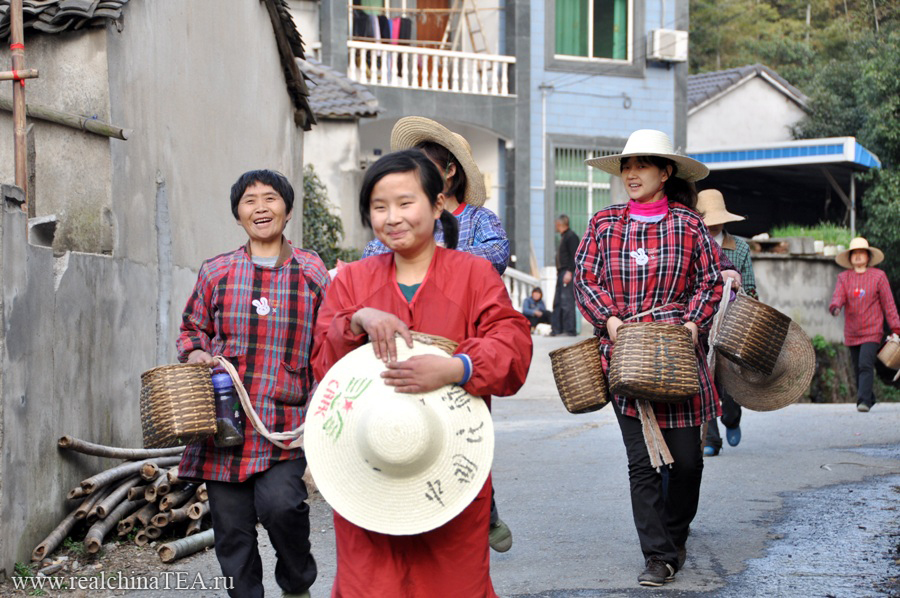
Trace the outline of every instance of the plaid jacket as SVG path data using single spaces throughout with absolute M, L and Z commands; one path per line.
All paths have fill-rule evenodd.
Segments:
M 698 215 L 687 208 L 672 206 L 664 218 L 656 224 L 631 220 L 627 203 L 601 209 L 593 217 L 576 255 L 575 294 L 580 310 L 594 326 L 594 332 L 601 340 L 601 360 L 606 373 L 613 346 L 606 331 L 606 320 L 613 315 L 623 320 L 647 310 L 660 309 L 635 321 L 653 321 L 680 324 L 694 321 L 702 332 L 708 330 L 722 293 L 723 285 L 716 246 Z M 696 351 L 702 391 L 692 399 L 678 404 L 653 403 L 660 428 L 672 428 L 698 426 L 719 414 L 720 408 L 712 385 L 703 350 L 698 347 Z M 633 399 L 615 395 L 614 399 L 625 416 L 638 417 Z
M 321 259 L 313 252 L 291 247 L 285 242 L 284 263 L 273 268 L 254 265 L 245 247 L 207 260 L 201 267 L 196 284 L 183 313 L 181 332 L 177 342 L 179 360 L 185 362 L 192 351 L 198 349 L 227 357 L 238 370 L 251 401 L 265 426 L 272 432 L 291 431 L 304 421 L 307 398 L 313 385 L 310 358 L 316 316 L 330 281 L 328 273 Z M 230 482 L 238 482 L 267 469 L 275 462 L 300 457 L 302 450 L 283 451 L 259 435 L 245 415 L 243 445 L 231 448 L 216 448 L 212 439 L 187 445 L 179 467 L 180 477 Z
M 457 249 L 488 260 L 501 275 L 506 269 L 510 255 L 509 242 L 506 234 L 497 216 L 491 211 L 483 207 L 476 207 L 463 203 L 454 213 L 459 223 L 459 237 Z M 374 239 L 368 243 L 363 252 L 363 258 L 391 252 L 379 239 Z M 443 242 L 443 231 L 439 220 L 435 226 L 435 240 L 439 243 Z
M 862 274 L 849 269 L 840 273 L 829 309 L 834 313 L 844 307 L 845 311 L 844 342 L 848 346 L 856 346 L 870 342 L 881 343 L 884 338 L 884 323 L 886 318 L 892 332 L 900 334 L 900 319 L 887 277 L 881 269 L 869 267 Z
M 727 258 L 733 263 L 736 270 L 740 273 L 742 280 L 742 288 L 751 298 L 758 299 L 754 275 L 752 267 L 750 246 L 742 239 L 730 235 L 727 231 L 723 231 L 724 235 L 722 246 L 722 251 Z M 723 270 L 728 269 L 723 266 Z

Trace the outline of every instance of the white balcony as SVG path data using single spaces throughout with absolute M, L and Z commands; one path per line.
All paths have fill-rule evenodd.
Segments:
M 439 92 L 462 93 L 508 97 L 516 95 L 509 90 L 509 66 L 515 64 L 515 57 L 444 50 L 350 40 L 348 44 L 349 56 L 348 77 L 362 84 L 425 90 Z

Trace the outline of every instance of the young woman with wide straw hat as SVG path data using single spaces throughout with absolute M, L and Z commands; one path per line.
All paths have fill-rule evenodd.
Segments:
M 513 395 L 525 381 L 531 358 L 532 343 L 528 322 L 512 305 L 502 279 L 487 261 L 454 249 L 455 219 L 443 209 L 443 180 L 436 166 L 419 150 L 407 150 L 382 156 L 366 173 L 360 193 L 360 213 L 363 221 L 391 251 L 346 265 L 334 281 L 318 319 L 312 361 L 316 379 L 323 380 L 330 368 L 348 353 L 368 341 L 385 364 L 383 379 L 401 393 L 425 393 L 452 383 L 490 404 L 490 395 Z M 357 526 L 335 509 L 335 526 L 338 560 L 333 597 L 369 596 L 490 598 L 496 596 L 490 578 L 488 536 L 491 484 L 489 476 L 474 499 L 461 513 L 435 530 L 409 535 L 394 535 Z M 436 335 L 458 343 L 453 356 L 416 356 L 398 361 L 398 344 L 412 346 L 411 330 Z M 443 223 L 448 249 L 436 245 L 434 227 L 439 217 Z M 367 500 L 382 501 L 383 496 L 371 495 Z M 426 492 L 418 485 L 409 492 Z M 393 401 L 383 401 L 387 409 Z
M 608 369 L 619 326 L 626 320 L 680 324 L 689 329 L 695 344 L 700 393 L 681 403 L 652 403 L 651 408 L 673 459 L 665 493 L 661 472 L 652 466 L 640 419 L 639 402 L 630 397 L 614 396 L 612 402 L 626 447 L 634 519 L 645 560 L 645 568 L 638 578 L 640 585 L 659 586 L 673 577 L 684 564 L 689 527 L 697 511 L 703 464 L 700 433 L 702 424 L 721 414 L 698 336 L 709 329 L 724 287 L 717 250 L 695 208 L 697 195 L 692 183 L 705 177 L 709 171 L 702 163 L 675 152 L 670 137 L 658 130 L 639 130 L 631 134 L 622 153 L 588 160 L 586 164 L 619 176 L 631 201 L 604 208 L 594 215 L 576 253 L 575 295 L 582 313 L 592 324 L 599 339 L 604 372 Z
M 884 338 L 884 326 L 885 318 L 893 334 L 900 334 L 900 319 L 887 277 L 883 271 L 874 267 L 884 260 L 884 252 L 870 245 L 865 238 L 858 237 L 851 240 L 849 248 L 836 256 L 834 260 L 846 270 L 839 274 L 836 287 L 829 308 L 832 315 L 837 316 L 841 309 L 845 309 L 844 342 L 850 350 L 857 380 L 857 409 L 861 412 L 868 412 L 876 401 L 873 389 L 875 357 Z
M 457 249 L 484 258 L 491 262 L 501 275 L 505 270 L 509 259 L 509 240 L 497 216 L 484 206 L 487 195 L 482 174 L 473 157 L 469 143 L 465 138 L 430 119 L 417 116 L 411 116 L 399 119 L 391 131 L 391 150 L 395 151 L 416 148 L 424 152 L 436 166 L 444 179 L 445 208 L 457 218 L 459 231 Z M 365 248 L 363 257 L 385 253 L 390 250 L 378 239 L 374 239 Z M 437 226 L 435 235 L 438 243 L 443 243 L 443 231 Z

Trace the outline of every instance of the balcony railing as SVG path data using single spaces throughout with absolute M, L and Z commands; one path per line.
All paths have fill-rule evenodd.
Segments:
M 434 91 L 465 93 L 498 96 L 512 96 L 509 87 L 509 66 L 515 64 L 515 57 L 477 53 L 458 52 L 418 47 L 374 43 L 350 40 L 348 44 L 349 54 L 348 77 L 365 85 L 377 85 Z

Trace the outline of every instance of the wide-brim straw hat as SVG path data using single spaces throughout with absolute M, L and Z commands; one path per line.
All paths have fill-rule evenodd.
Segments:
M 391 151 L 397 151 L 413 148 L 423 142 L 430 141 L 441 145 L 449 150 L 456 158 L 464 170 L 467 180 L 464 199 L 465 203 L 475 206 L 483 206 L 487 196 L 484 178 L 473 157 L 469 143 L 463 136 L 453 132 L 437 122 L 427 118 L 417 116 L 403 117 L 394 125 L 391 135 Z
M 871 247 L 866 239 L 862 237 L 856 237 L 849 243 L 849 248 L 836 255 L 835 260 L 838 264 L 847 269 L 854 268 L 850 262 L 850 255 L 852 251 L 860 249 L 868 250 L 870 257 L 867 267 L 871 267 L 881 263 L 884 259 L 884 253 L 875 247 Z
M 337 513 L 354 524 L 370 531 L 394 535 L 412 535 L 426 532 L 442 526 L 463 511 L 476 497 L 485 483 L 492 466 L 494 435 L 490 412 L 482 399 L 471 395 L 455 384 L 422 394 L 399 393 L 385 384 L 380 375 L 386 367 L 374 354 L 371 343 L 346 354 L 327 373 L 311 399 L 305 425 L 305 452 L 312 475 L 322 495 Z M 436 347 L 415 341 L 412 350 L 399 338 L 397 348 L 399 362 L 416 355 L 432 354 L 447 357 L 447 353 Z
M 709 169 L 701 162 L 675 152 L 673 144 L 669 136 L 662 131 L 647 129 L 643 129 L 632 132 L 628 139 L 622 153 L 585 160 L 585 164 L 592 166 L 616 176 L 621 176 L 621 159 L 636 156 L 656 156 L 670 159 L 678 166 L 675 176 L 689 182 L 694 182 L 705 178 L 709 173 Z
M 729 212 L 726 207 L 723 195 L 721 192 L 715 189 L 709 189 L 698 192 L 696 211 L 701 215 L 706 226 L 714 226 L 731 222 L 745 221 L 745 217 Z
M 718 380 L 727 392 L 742 406 L 755 411 L 771 411 L 785 407 L 795 402 L 806 394 L 815 370 L 815 353 L 810 339 L 798 324 L 791 322 L 782 348 L 772 373 L 768 376 L 743 368 L 722 355 L 717 356 L 716 372 Z

